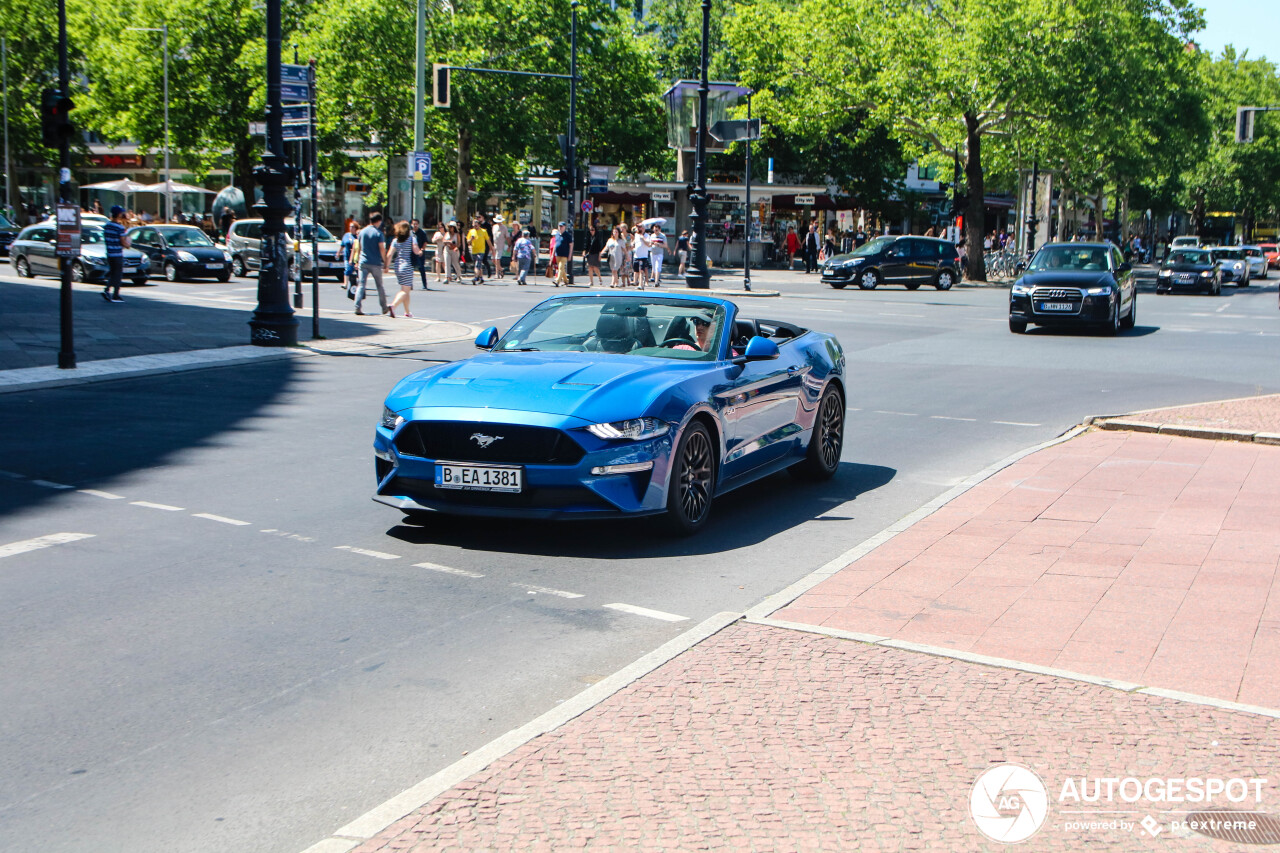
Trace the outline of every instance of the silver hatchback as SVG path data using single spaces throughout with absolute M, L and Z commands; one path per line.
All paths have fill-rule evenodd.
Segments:
M 336 259 L 339 249 L 338 241 L 324 226 L 303 218 L 300 249 L 303 274 L 309 274 L 314 264 L 322 275 L 331 274 L 339 281 L 343 280 L 344 263 Z M 239 277 L 261 268 L 260 252 L 263 220 L 259 219 L 236 220 L 229 230 L 226 242 L 228 251 L 232 256 L 232 272 Z M 292 239 L 288 251 L 290 267 L 294 264 L 294 243 L 298 238 L 295 220 L 291 217 L 285 220 L 286 229 Z M 313 229 L 317 242 L 317 253 L 313 259 L 311 248 Z

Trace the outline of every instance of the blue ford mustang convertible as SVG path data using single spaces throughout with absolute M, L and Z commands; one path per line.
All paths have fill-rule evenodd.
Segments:
M 664 514 L 676 532 L 693 533 L 707 521 L 714 497 L 784 468 L 815 479 L 831 478 L 840 463 L 845 415 L 845 358 L 836 338 L 783 322 L 743 317 L 734 302 L 703 296 L 671 296 L 629 292 L 583 294 L 551 298 L 535 307 L 501 336 L 496 328 L 485 329 L 475 341 L 483 353 L 469 359 L 420 371 L 401 380 L 388 395 L 375 438 L 376 500 L 415 516 L 431 513 L 537 518 L 597 518 Z

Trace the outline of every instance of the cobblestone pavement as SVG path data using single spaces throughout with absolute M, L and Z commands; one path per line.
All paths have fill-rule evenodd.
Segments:
M 1280 492 L 1280 447 L 1141 433 L 1093 431 L 1026 457 L 967 492 L 778 611 L 774 618 L 918 642 L 1272 708 L 1280 708 Z
M 1127 804 L 1057 802 L 1067 777 L 1272 777 L 1260 788 L 1264 805 L 1280 798 L 1280 720 L 795 631 L 738 622 L 558 729 L 529 742 L 357 848 L 362 853 L 378 851 L 497 850 L 922 850 L 957 851 L 1002 849 L 979 834 L 969 814 L 969 795 L 979 774 L 999 762 L 1016 762 L 1033 770 L 1046 784 L 1051 805 L 1043 826 L 1025 850 L 1227 850 L 1240 848 L 1169 827 L 1186 815 L 1145 810 L 1103 815 L 1101 809 L 1135 809 Z M 1068 820 L 1127 820 L 1127 829 L 1066 830 Z M 1136 823 L 1149 814 L 1159 821 L 1157 840 Z

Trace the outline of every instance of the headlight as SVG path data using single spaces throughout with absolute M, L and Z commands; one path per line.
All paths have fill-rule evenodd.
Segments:
M 388 430 L 395 430 L 399 425 L 403 423 L 405 419 L 384 405 L 381 421 L 381 426 Z
M 1011 294 L 1023 295 L 1027 294 L 1031 291 L 1030 287 L 1020 282 L 1015 282 L 1011 288 Z
M 653 438 L 666 434 L 669 430 L 669 425 L 660 419 L 652 418 L 641 418 L 610 423 L 597 424 L 587 427 L 588 431 L 599 438 L 609 440 L 625 439 L 630 440 L 641 440 Z
M 1087 294 L 1092 295 L 1110 295 L 1112 292 L 1112 286 L 1106 285 L 1087 289 Z
M 177 251 L 176 255 L 179 260 L 185 263 L 197 263 L 197 258 L 192 253 L 184 251 Z
M 1199 275 L 1206 278 L 1212 277 L 1213 273 L 1212 271 L 1202 271 Z
M 1159 277 L 1169 277 L 1173 272 L 1169 269 L 1161 269 L 1158 274 Z
M 233 262 L 233 257 L 229 252 L 223 251 L 225 262 Z

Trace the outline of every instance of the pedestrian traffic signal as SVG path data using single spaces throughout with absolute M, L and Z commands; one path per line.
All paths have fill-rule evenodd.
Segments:
M 70 116 L 70 112 L 74 105 L 71 99 L 64 96 L 58 90 L 47 89 L 42 92 L 42 135 L 45 146 L 52 148 L 58 147 L 64 139 L 69 139 L 73 131 Z
M 568 200 L 572 198 L 572 190 L 570 174 L 568 169 L 562 168 L 555 173 L 555 188 L 553 194 L 560 198 Z

